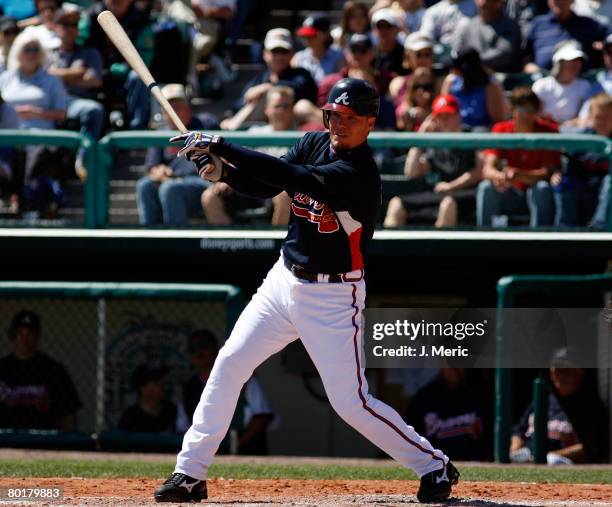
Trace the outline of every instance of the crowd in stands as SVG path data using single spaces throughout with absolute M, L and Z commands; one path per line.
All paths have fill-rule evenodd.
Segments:
M 608 2 L 577 0 L 409 0 L 345 1 L 339 11 L 307 12 L 299 21 L 273 27 L 256 0 L 75 0 L 75 4 L 58 0 L 2 0 L 0 24 L 0 128 L 77 130 L 94 139 L 113 129 L 149 129 L 155 112 L 149 92 L 103 33 L 95 17 L 106 8 L 114 13 L 143 58 L 191 128 L 235 130 L 266 125 L 269 130 L 324 130 L 320 107 L 334 83 L 347 76 L 368 80 L 380 90 L 381 108 L 375 129 L 400 132 L 591 133 L 612 137 L 612 12 Z M 413 181 L 416 194 L 391 198 L 383 220 L 386 227 L 421 224 L 442 227 L 460 225 L 501 226 L 527 221 L 530 226 L 604 226 L 610 184 L 607 159 L 587 153 L 490 149 L 469 154 L 456 150 L 382 150 L 377 156 L 382 168 L 388 160 L 405 157 L 405 177 Z M 245 209 L 274 209 L 272 223 L 286 222 L 285 196 L 272 202 L 248 201 L 222 185 L 207 186 L 186 163 L 173 161 L 173 150 L 148 150 L 146 162 L 148 175 L 139 182 L 136 194 L 141 225 L 185 226 L 192 217 L 203 217 L 211 226 L 233 224 Z M 63 182 L 76 177 L 85 182 L 88 173 L 83 151 L 72 154 L 61 148 L 31 145 L 22 151 L 3 147 L 0 151 L 0 200 L 15 213 L 34 208 L 44 216 L 56 217 L 63 201 Z M 248 58 L 262 68 L 236 97 L 227 95 L 228 84 L 240 77 L 232 60 L 250 22 L 255 25 Z M 201 97 L 228 101 L 230 111 L 211 118 L 190 110 L 193 100 Z M 269 103 L 280 95 L 293 103 L 283 122 L 273 112 L 287 106 Z M 165 117 L 163 127 L 174 127 Z

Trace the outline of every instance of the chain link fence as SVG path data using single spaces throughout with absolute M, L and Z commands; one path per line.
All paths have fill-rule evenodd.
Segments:
M 100 435 L 112 435 L 125 411 L 138 403 L 138 381 L 135 377 L 163 371 L 164 401 L 175 405 L 179 402 L 182 383 L 195 373 L 188 358 L 187 339 L 194 330 L 209 329 L 222 345 L 242 307 L 242 295 L 236 287 L 224 285 L 188 285 L 0 282 L 0 324 L 6 339 L 0 340 L 0 445 L 34 445 L 55 440 L 57 444 L 88 446 L 101 443 Z

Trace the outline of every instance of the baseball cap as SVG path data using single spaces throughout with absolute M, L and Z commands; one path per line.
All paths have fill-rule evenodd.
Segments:
M 331 25 L 330 20 L 326 16 L 320 15 L 314 15 L 306 18 L 303 22 L 302 26 L 298 29 L 297 34 L 298 36 L 307 38 L 311 37 L 315 37 L 319 32 L 329 32 Z
M 562 61 L 570 61 L 581 58 L 585 60 L 586 55 L 577 43 L 568 42 L 557 49 L 553 55 L 552 61 L 555 63 Z
M 134 388 L 138 389 L 149 381 L 158 381 L 167 375 L 169 368 L 163 365 L 151 364 L 144 363 L 136 367 L 132 373 L 131 380 Z
M 35 312 L 28 310 L 21 310 L 15 314 L 12 320 L 9 334 L 13 334 L 18 328 L 22 327 L 26 327 L 34 331 L 39 332 L 40 330 L 40 318 Z
M 402 23 L 399 17 L 396 13 L 396 11 L 390 8 L 382 8 L 384 9 L 377 10 L 372 16 L 371 22 L 372 26 L 376 26 L 379 22 L 384 21 L 395 27 L 401 28 Z
M 356 33 L 351 35 L 348 41 L 348 47 L 350 50 L 357 49 L 369 49 L 373 47 L 372 39 L 366 34 Z
M 281 28 L 275 28 L 268 31 L 265 37 L 264 42 L 264 48 L 267 50 L 271 50 L 280 48 L 282 49 L 291 50 L 293 49 L 293 45 L 291 37 L 291 33 L 287 29 Z
M 406 37 L 404 44 L 404 49 L 412 51 L 419 51 L 426 48 L 434 48 L 434 42 L 427 36 L 418 32 L 413 32 Z
M 0 18 L 0 32 L 4 32 L 8 30 L 18 30 L 17 19 L 11 16 L 3 16 L 1 17 Z
M 165 85 L 162 89 L 162 92 L 168 101 L 175 100 L 181 100 L 186 102 L 188 101 L 186 93 L 185 88 L 182 84 L 174 83 Z
M 432 108 L 432 115 L 435 116 L 442 114 L 458 114 L 460 111 L 459 105 L 457 100 L 454 96 L 450 95 L 440 95 L 433 101 Z

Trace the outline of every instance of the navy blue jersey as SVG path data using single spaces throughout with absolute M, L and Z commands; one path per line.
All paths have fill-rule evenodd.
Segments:
M 225 142 L 214 151 L 236 166 L 227 171 L 224 180 L 238 191 L 259 197 L 270 197 L 285 189 L 292 198 L 292 210 L 288 232 L 282 247 L 284 256 L 291 262 L 313 272 L 330 274 L 347 272 L 364 268 L 367 247 L 371 239 L 381 206 L 381 185 L 380 176 L 369 146 L 365 143 L 350 151 L 334 152 L 330 146 L 329 134 L 325 132 L 310 132 L 299 140 L 286 155 L 279 159 Z

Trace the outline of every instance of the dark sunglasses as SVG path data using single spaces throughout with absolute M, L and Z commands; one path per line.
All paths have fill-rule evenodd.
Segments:
M 270 51 L 272 54 L 285 55 L 289 53 L 289 51 L 288 49 L 280 48 L 275 48 Z
M 60 22 L 59 25 L 70 28 L 77 28 L 78 26 L 78 22 Z
M 16 29 L 11 28 L 11 29 L 4 30 L 3 29 L 2 34 L 6 36 L 17 35 L 19 32 L 19 30 L 15 28 Z
M 416 57 L 419 58 L 431 58 L 433 55 L 433 51 L 417 51 L 416 53 Z
M 376 28 L 380 30 L 385 30 L 393 28 L 393 25 L 390 24 L 385 22 L 381 22 L 377 24 L 376 23 Z
M 27 54 L 35 54 L 39 53 L 40 49 L 38 46 L 28 46 L 23 48 L 23 52 Z
M 433 84 L 415 84 L 413 87 L 414 90 L 433 91 L 434 87 Z

